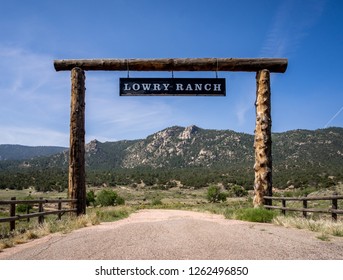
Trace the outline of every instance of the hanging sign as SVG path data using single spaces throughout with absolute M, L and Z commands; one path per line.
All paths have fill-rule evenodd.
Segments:
M 120 78 L 120 96 L 226 96 L 226 85 L 225 78 Z

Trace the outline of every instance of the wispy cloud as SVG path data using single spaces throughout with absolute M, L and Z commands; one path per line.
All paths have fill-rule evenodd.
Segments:
M 255 109 L 254 104 L 256 96 L 255 93 L 256 93 L 256 89 L 254 80 L 250 76 L 243 79 L 241 80 L 242 88 L 241 86 L 239 97 L 237 97 L 235 109 L 235 114 L 238 122 L 238 126 L 237 128 L 239 131 L 239 127 L 245 127 L 247 126 L 247 122 L 251 123 L 253 121 L 252 120 L 249 116 L 253 113 L 254 115 Z
M 42 86 L 51 81 L 53 73 L 52 62 L 52 57 L 47 55 L 34 53 L 20 48 L 0 46 L 0 50 L 1 66 L 0 70 L 2 76 L 6 82 L 2 84 L 1 89 L 6 91 L 7 94 L 18 94 L 29 97 L 34 95 Z
M 48 54 L 37 53 L 19 48 L 4 47 L 0 45 L 0 73 L 2 77 L 0 85 L 0 126 L 1 130 L 0 143 L 18 143 L 30 145 L 68 145 L 70 102 L 70 72 L 56 72 L 53 68 L 53 57 Z M 118 75 L 111 73 L 100 73 L 87 72 L 86 83 L 86 142 L 96 138 L 101 141 L 107 141 L 121 139 L 130 139 L 151 133 L 168 125 L 173 121 L 180 119 L 177 108 L 169 105 L 167 99 L 153 98 L 128 98 L 118 96 Z
M 0 100 L 0 124 L 1 130 L 0 139 L 0 143 L 19 143 L 31 145 L 65 145 L 69 142 L 65 140 L 66 126 L 63 119 L 69 114 L 69 95 L 68 93 L 69 83 L 63 84 L 63 75 L 57 76 L 53 68 L 53 59 L 50 55 L 37 53 L 17 47 L 13 47 L 0 45 L 0 58 L 1 62 L 0 67 Z M 64 90 L 67 94 L 63 94 Z
M 86 122 L 87 132 L 91 136 L 87 136 L 87 141 L 91 140 L 92 134 L 99 140 L 104 139 L 108 140 L 125 139 L 136 137 L 143 132 L 154 131 L 163 127 L 172 119 L 176 120 L 175 115 L 177 109 L 167 103 L 166 99 L 141 97 L 118 97 L 118 88 L 117 77 L 104 75 L 103 77 L 91 77 L 86 80 L 90 83 L 87 88 L 86 97 L 87 106 L 86 111 Z
M 69 133 L 64 133 L 53 129 L 49 129 L 45 127 L 40 127 L 34 126 L 30 127 L 24 126 L 7 126 L 2 124 L 0 125 L 1 135 L 0 144 L 9 144 L 7 143 L 35 146 L 49 146 L 53 145 L 60 146 L 68 146 L 67 144 L 69 141 Z
M 319 20 L 323 12 L 326 0 L 312 1 L 304 1 L 290 0 L 288 1 L 282 1 L 272 21 L 272 24 L 268 33 L 260 54 L 261 57 L 281 57 L 288 56 L 295 52 L 301 44 L 303 40 L 310 31 L 310 30 Z

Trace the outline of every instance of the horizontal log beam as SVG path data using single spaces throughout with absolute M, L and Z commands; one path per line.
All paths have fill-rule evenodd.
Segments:
M 291 208 L 287 207 L 275 206 L 264 205 L 264 208 L 271 209 L 275 209 L 291 211 L 301 212 L 305 212 L 322 213 L 326 213 L 330 214 L 332 213 L 343 214 L 343 210 L 331 209 L 332 208 L 326 209 L 322 209 L 304 208 Z
M 59 214 L 59 213 L 63 214 L 67 212 L 75 212 L 78 210 L 75 208 L 73 209 L 66 209 L 58 210 L 43 212 L 38 212 L 27 214 L 17 215 L 12 217 L 0 218 L 0 223 L 14 221 L 20 220 L 28 218 L 32 218 L 42 216 L 52 215 Z
M 280 197 L 268 196 L 264 196 L 264 199 L 277 200 L 297 201 L 307 201 L 324 200 L 342 199 L 343 199 L 343 196 L 331 196 L 313 197 Z
M 71 202 L 75 202 L 78 200 L 74 199 L 60 199 L 62 200 L 56 199 L 47 199 L 39 200 L 35 199 L 37 200 L 2 200 L 0 201 L 0 205 L 5 205 L 22 204 L 26 204 L 26 205 L 30 204 L 34 204 L 43 203 L 43 204 L 48 203 L 57 203 L 59 202 L 64 203 Z
M 76 67 L 86 70 L 119 71 L 202 71 L 225 71 L 248 72 L 257 72 L 261 70 L 266 69 L 272 72 L 283 73 L 287 70 L 288 61 L 287 59 L 279 58 L 192 58 L 180 59 L 182 58 L 171 59 L 165 58 L 167 59 L 84 59 L 62 60 L 54 60 L 54 66 L 56 71 L 69 71 Z

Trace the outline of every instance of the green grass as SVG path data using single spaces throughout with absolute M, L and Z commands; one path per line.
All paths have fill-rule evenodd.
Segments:
M 277 214 L 276 212 L 262 208 L 241 208 L 243 209 L 238 209 L 232 212 L 232 218 L 234 218 L 240 220 L 252 222 L 266 223 L 270 223 Z
M 87 212 L 91 215 L 95 215 L 96 219 L 98 223 L 103 222 L 111 222 L 126 218 L 132 213 L 136 210 L 132 207 L 124 206 L 113 206 L 111 207 L 105 207 L 89 209 Z
M 23 199 L 31 195 L 33 199 L 37 199 L 41 197 L 43 197 L 46 199 L 53 199 L 61 197 L 62 198 L 67 198 L 67 192 L 59 192 L 55 191 L 47 192 L 35 192 L 37 191 L 31 189 L 17 190 L 7 190 L 1 189 L 0 192 L 0 200 L 10 200 L 12 196 L 13 197 L 16 197 L 18 201 L 19 199 Z

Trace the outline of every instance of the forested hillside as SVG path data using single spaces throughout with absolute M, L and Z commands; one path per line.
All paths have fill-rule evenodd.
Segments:
M 204 187 L 211 183 L 236 184 L 248 189 L 252 189 L 254 177 L 253 166 L 254 162 L 253 135 L 226 130 L 212 130 L 204 129 L 194 126 L 184 127 L 174 126 L 155 133 L 144 139 L 101 143 L 95 139 L 86 145 L 87 184 L 92 185 L 136 185 L 143 184 L 148 186 L 167 187 L 174 186 L 176 181 L 184 187 Z M 297 130 L 273 134 L 273 186 L 280 188 L 285 188 L 291 185 L 298 187 L 312 186 L 318 188 L 328 187 L 343 180 L 343 128 L 329 128 L 312 131 L 308 130 Z M 0 188 L 23 188 L 30 186 L 40 189 L 54 189 L 63 190 L 67 184 L 68 151 L 64 151 L 50 156 L 39 157 L 28 160 L 9 161 L 0 160 Z

